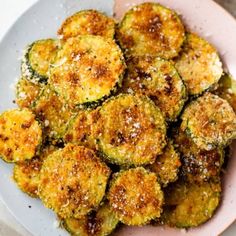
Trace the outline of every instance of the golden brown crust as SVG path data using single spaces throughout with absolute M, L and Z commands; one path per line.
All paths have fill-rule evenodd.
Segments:
M 164 187 L 168 185 L 171 182 L 173 182 L 177 180 L 179 171 L 181 164 L 179 153 L 175 150 L 173 145 L 171 141 L 169 141 L 162 154 L 158 156 L 157 156 L 156 160 L 152 165 L 148 166 L 148 170 L 149 169 L 157 175 L 158 180 Z
M 211 150 L 217 147 L 221 147 L 227 145 L 232 139 L 236 137 L 236 116 L 233 110 L 226 100 L 224 100 L 217 96 L 210 93 L 206 93 L 202 96 L 191 103 L 189 105 L 185 110 L 181 118 L 182 119 L 181 130 L 187 133 L 200 148 L 207 150 Z
M 13 177 L 18 186 L 22 191 L 26 193 L 32 197 L 38 197 L 38 193 L 39 175 L 41 167 L 45 158 L 50 154 L 56 150 L 56 147 L 52 146 L 48 146 L 43 149 L 40 155 L 36 156 L 32 159 L 21 163 L 17 163 L 14 167 L 13 173 Z
M 98 207 L 105 193 L 106 186 L 110 173 L 109 168 L 103 163 L 100 160 L 93 151 L 84 147 L 71 144 L 68 144 L 62 149 L 48 156 L 44 162 L 40 172 L 39 195 L 45 206 L 52 209 L 63 219 L 72 217 L 79 218 L 84 216 L 94 209 Z
M 187 37 L 186 43 L 184 45 L 183 51 L 180 56 L 176 59 L 176 63 L 175 65 L 186 85 L 190 95 L 196 95 L 200 94 L 204 91 L 209 88 L 213 85 L 217 83 L 221 76 L 223 71 L 222 64 L 215 48 L 206 41 L 195 34 L 189 33 Z
M 21 162 L 33 158 L 39 149 L 41 145 L 42 139 L 42 132 L 41 128 L 39 124 L 35 119 L 35 115 L 29 110 L 25 108 L 21 110 L 19 109 L 14 109 L 6 111 L 0 115 L 0 155 L 2 159 L 8 162 Z
M 72 115 L 73 117 L 74 112 L 62 98 L 58 96 L 59 95 L 48 86 L 46 86 L 43 90 L 32 108 L 34 112 L 41 122 L 42 122 L 43 126 L 44 135 L 50 139 L 58 139 L 62 138 L 65 133 L 68 122 Z
M 70 122 L 69 126 L 64 137 L 64 141 L 67 143 L 73 143 L 78 145 L 82 145 L 89 148 L 93 149 L 97 149 L 95 131 L 95 127 L 100 115 L 98 109 L 94 110 L 83 110 L 79 111 L 75 118 L 73 118 Z
M 161 211 L 162 213 L 163 195 L 160 185 L 158 184 L 156 174 L 149 172 L 143 168 L 139 167 L 140 168 L 130 169 L 126 171 L 122 171 L 117 174 L 113 176 L 113 180 L 112 180 L 108 195 L 109 204 L 119 220 L 123 223 L 129 225 L 143 225 L 147 223 L 152 219 L 160 217 Z
M 59 37 L 63 39 L 63 40 L 67 40 L 68 38 L 75 37 L 79 35 L 97 35 L 109 38 L 113 38 L 114 37 L 115 29 L 115 23 L 114 19 L 110 18 L 103 14 L 95 10 L 84 10 L 86 11 L 81 11 L 67 18 L 63 23 L 58 32 Z
M 166 189 L 165 199 L 166 203 L 162 217 L 163 223 L 168 224 L 169 226 L 181 228 L 195 227 L 205 222 L 210 219 L 218 206 L 220 202 L 221 192 L 221 184 L 219 180 L 218 180 L 203 183 L 199 184 L 190 184 L 179 181 Z
M 96 212 L 92 212 L 84 218 L 80 219 L 71 218 L 64 221 L 63 224 L 68 231 L 70 233 L 75 236 L 103 236 L 110 235 L 110 233 L 114 230 L 118 223 L 119 222 L 114 213 L 110 207 L 106 202 L 105 204 L 100 207 L 99 208 Z
M 17 97 L 16 101 L 17 105 L 21 108 L 31 108 L 34 102 L 35 102 L 39 95 L 41 90 L 42 90 L 43 85 L 33 83 L 25 78 L 21 78 L 18 82 L 16 88 L 16 97 Z
M 123 50 L 124 48 L 126 55 L 144 55 L 159 56 L 163 58 L 168 59 L 172 58 L 178 55 L 185 38 L 185 31 L 183 25 L 180 20 L 176 13 L 158 4 L 154 3 L 144 3 L 134 7 L 128 11 L 121 22 L 117 31 L 117 38 Z
M 100 118 L 96 128 L 98 128 L 96 132 L 98 140 L 98 144 L 100 151 L 104 153 L 108 161 L 120 165 L 137 165 L 150 164 L 154 162 L 157 155 L 162 153 L 162 151 L 166 144 L 165 138 L 166 134 L 166 125 L 163 116 L 158 108 L 153 103 L 151 100 L 144 96 L 136 96 L 122 94 L 107 101 L 102 107 L 100 111 Z
M 175 121 L 177 117 L 180 113 L 182 109 L 187 98 L 187 92 L 184 84 L 178 73 L 172 64 L 168 61 L 159 58 L 143 57 L 132 57 L 127 60 L 127 75 L 123 81 L 123 91 L 130 93 L 137 93 L 141 94 L 146 95 L 153 100 L 155 104 L 159 107 L 165 117 L 169 121 Z
M 219 176 L 220 174 L 221 168 L 224 161 L 224 151 L 221 149 L 215 149 L 207 151 L 208 150 L 201 149 L 183 132 L 179 131 L 175 136 L 175 143 L 182 156 L 182 173 L 185 178 L 190 182 L 198 182 L 200 183 Z
M 57 91 L 59 95 L 65 98 L 67 102 L 73 105 L 95 103 L 110 95 L 113 90 L 116 90 L 116 87 L 122 80 L 125 67 L 123 56 L 121 51 L 112 39 L 105 39 L 99 36 L 85 35 L 68 39 L 59 52 L 54 65 L 52 66 L 50 76 L 49 82 L 53 88 Z

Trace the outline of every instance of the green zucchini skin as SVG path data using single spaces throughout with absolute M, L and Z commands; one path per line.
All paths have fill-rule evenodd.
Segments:
M 109 162 L 115 164 L 125 166 L 137 166 L 154 163 L 157 155 L 161 154 L 166 144 L 166 124 L 163 116 L 159 109 L 148 97 L 144 96 L 125 94 L 121 94 L 118 96 L 110 99 L 99 109 L 100 117 L 96 127 L 95 136 L 97 139 L 98 148 L 101 153 L 103 153 L 103 157 Z
M 30 81 L 37 84 L 38 83 L 47 83 L 49 72 L 49 68 L 55 57 L 58 49 L 59 47 L 59 43 L 57 40 L 53 39 L 41 39 L 43 40 L 38 40 L 29 45 L 26 49 L 22 60 L 21 67 L 21 71 L 23 76 Z
M 236 136 L 236 115 L 233 110 L 233 109 L 226 100 L 223 99 L 216 95 L 207 92 L 207 93 L 188 104 L 181 117 L 182 122 L 180 128 L 180 130 L 186 133 L 193 141 L 199 148 L 206 150 L 211 150 L 217 148 L 223 148 L 229 144 Z

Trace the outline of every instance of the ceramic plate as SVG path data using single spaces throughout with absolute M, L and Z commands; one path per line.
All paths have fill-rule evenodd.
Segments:
M 0 44 L 0 112 L 13 107 L 14 93 L 14 85 L 20 74 L 20 59 L 22 55 L 22 51 L 27 44 L 37 39 L 52 37 L 56 37 L 56 32 L 62 21 L 68 16 L 79 10 L 93 8 L 105 12 L 109 15 L 112 15 L 114 2 L 111 0 L 85 0 L 40 0 L 20 17 L 3 39 Z M 211 0 L 159 0 L 159 2 L 176 10 L 182 17 L 184 21 L 190 29 L 200 34 L 216 46 L 219 51 L 224 62 L 231 74 L 236 78 L 236 22 L 229 14 Z M 44 207 L 39 200 L 31 198 L 19 191 L 11 178 L 12 172 L 12 166 L 0 161 L 0 196 L 14 216 L 35 236 L 43 236 L 47 235 L 54 236 L 60 236 L 68 235 L 65 231 L 56 227 L 56 217 L 52 212 Z M 185 235 L 217 235 L 230 225 L 236 218 L 236 170 L 236 144 L 235 146 L 234 158 L 231 158 L 224 181 L 223 202 L 212 220 L 200 227 L 189 231 Z M 183 231 L 159 227 L 143 227 L 139 228 L 131 227 L 120 230 L 116 235 L 132 235 L 139 236 L 161 235 L 172 236 L 183 235 Z M 115 6 L 116 17 L 119 18 L 126 9 L 136 3 L 143 2 L 140 0 L 117 0 Z

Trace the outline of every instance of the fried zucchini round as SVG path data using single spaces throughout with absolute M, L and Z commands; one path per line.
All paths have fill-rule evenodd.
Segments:
M 116 91 L 117 87 L 120 86 L 122 80 L 125 67 L 124 59 L 121 51 L 113 40 L 104 38 L 99 36 L 87 35 L 86 35 L 68 39 L 58 53 L 55 63 L 51 69 L 49 82 L 61 96 L 65 98 L 67 102 L 73 105 L 90 105 L 93 103 L 97 103 L 109 96 Z
M 97 128 L 96 134 L 98 141 L 98 147 L 108 162 L 120 165 L 130 166 L 132 165 L 139 166 L 137 165 L 152 164 L 155 160 L 157 155 L 161 154 L 166 144 L 165 138 L 166 134 L 166 126 L 165 121 L 161 112 L 154 104 L 151 100 L 144 96 L 128 95 L 122 94 L 111 99 L 104 103 L 100 110 L 100 118 L 96 128 Z
M 40 154 L 36 156 L 32 159 L 24 162 L 15 164 L 13 172 L 13 177 L 16 183 L 21 190 L 29 195 L 29 196 L 34 197 L 38 197 L 38 193 L 39 175 L 41 167 L 43 163 L 43 160 L 50 154 L 56 150 L 56 147 L 50 145 L 50 146 L 45 147 Z
M 43 124 L 44 134 L 50 139 L 57 139 L 57 140 L 62 138 L 66 131 L 66 128 L 69 120 L 74 113 L 72 109 L 67 105 L 65 101 L 59 97 L 57 93 L 54 91 L 48 86 L 46 86 L 43 90 L 38 98 L 35 102 L 32 108 L 36 115 L 42 123 Z
M 182 175 L 190 182 L 200 182 L 207 181 L 216 177 L 220 175 L 221 168 L 223 164 L 224 160 L 224 150 L 219 148 L 211 150 L 200 149 L 185 133 L 180 131 L 175 136 L 175 143 L 182 156 Z
M 108 195 L 109 204 L 119 220 L 123 223 L 127 225 L 142 225 L 147 224 L 151 220 L 160 217 L 162 211 L 163 197 L 163 193 L 157 179 L 156 175 L 146 170 L 142 167 L 125 170 L 113 175 L 113 179 L 109 190 Z
M 123 81 L 123 91 L 130 93 L 137 93 L 146 95 L 154 101 L 154 102 L 160 109 L 168 121 L 175 121 L 182 109 L 187 98 L 187 92 L 184 84 L 178 73 L 172 64 L 168 61 L 158 58 L 144 57 L 140 57 L 136 58 L 132 57 L 127 60 L 127 66 L 128 70 L 127 75 Z
M 236 137 L 236 115 L 231 107 L 228 102 L 222 99 L 216 95 L 210 93 L 206 93 L 201 97 L 200 97 L 191 103 L 189 105 L 185 110 L 182 116 L 181 130 L 186 132 L 192 139 L 197 145 L 199 147 L 206 150 L 211 150 L 217 147 L 222 147 L 227 145 L 230 141 Z
M 228 102 L 232 107 L 235 113 L 236 111 L 236 82 L 232 77 L 232 76 L 226 73 L 224 73 L 224 74 L 219 81 L 218 87 L 213 93 L 224 99 L 228 101 Z
M 24 78 L 21 78 L 18 82 L 16 86 L 16 101 L 17 105 L 21 108 L 31 108 L 33 104 L 36 100 L 40 93 L 43 87 L 41 84 L 36 84 Z
M 205 182 L 200 184 L 186 183 L 182 181 L 175 183 L 166 189 L 165 200 L 166 205 L 163 212 L 162 217 L 163 222 L 168 225 L 174 227 L 183 228 L 196 227 L 210 219 L 214 213 L 220 202 L 221 194 L 221 184 L 219 179 L 215 181 Z
M 40 172 L 39 195 L 45 206 L 53 210 L 63 219 L 74 217 L 77 218 L 81 218 L 99 206 L 100 203 L 104 196 L 107 183 L 110 173 L 110 169 L 103 163 L 100 160 L 93 151 L 84 147 L 71 144 L 67 144 L 63 149 L 56 151 L 45 159 Z
M 118 27 L 117 34 L 117 38 L 119 42 L 121 47 L 125 52 L 126 55 L 140 56 L 144 55 L 157 56 L 167 59 L 169 59 L 177 56 L 185 39 L 185 30 L 183 25 L 180 19 L 177 14 L 173 11 L 167 8 L 155 3 L 143 3 L 133 8 L 127 12 Z
M 26 160 L 31 159 L 36 155 L 40 148 L 42 141 L 42 130 L 39 122 L 35 120 L 35 115 L 29 110 L 25 108 L 23 109 L 14 109 L 6 111 L 0 115 L 0 156 L 4 161 L 9 162 L 21 162 Z
M 92 149 L 96 149 L 96 143 L 95 130 L 94 126 L 95 127 L 96 123 L 99 118 L 99 111 L 97 110 L 82 110 L 78 112 L 78 113 L 70 122 L 68 126 L 67 130 L 64 136 L 64 141 L 67 143 L 71 143 L 84 146 Z
M 179 153 L 177 153 L 171 141 L 169 141 L 163 152 L 164 153 L 159 156 L 157 156 L 156 160 L 153 164 L 148 166 L 148 170 L 149 169 L 157 175 L 158 182 L 165 187 L 166 186 L 171 182 L 175 182 L 178 178 L 179 168 L 181 165 Z
M 189 95 L 198 95 L 212 86 L 218 82 L 221 76 L 223 71 L 221 62 L 218 54 L 215 48 L 206 41 L 195 34 L 189 33 L 187 37 L 186 43 L 184 45 L 183 51 L 179 57 L 177 58 L 175 66 L 180 74 L 186 85 L 188 89 Z
M 111 209 L 109 205 L 106 203 L 100 207 L 97 211 L 92 212 L 84 218 L 80 219 L 71 218 L 67 219 L 63 222 L 63 224 L 66 230 L 71 234 L 75 236 L 106 236 L 111 234 L 112 232 L 116 227 L 119 222 L 114 213 Z
M 98 11 L 94 10 L 82 10 L 84 11 L 80 11 L 69 17 L 64 21 L 62 25 L 58 31 L 59 38 L 65 40 L 69 38 L 74 37 L 81 35 L 97 35 L 102 36 L 108 38 L 113 38 L 115 33 L 115 23 L 114 19 L 111 18 Z
M 49 72 L 49 68 L 51 64 L 54 60 L 58 50 L 58 41 L 53 39 L 42 39 L 44 40 L 39 40 L 34 42 L 30 45 L 27 48 L 24 57 L 23 56 L 21 67 L 22 75 L 29 80 L 35 83 L 41 82 L 45 82 L 48 80 Z

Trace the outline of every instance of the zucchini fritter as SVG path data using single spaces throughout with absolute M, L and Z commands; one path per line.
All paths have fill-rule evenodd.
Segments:
M 41 90 L 42 90 L 43 86 L 42 84 L 36 84 L 30 81 L 25 78 L 21 78 L 18 82 L 16 86 L 16 101 L 17 105 L 21 108 L 31 108 L 33 104 L 36 100 L 39 95 Z
M 33 158 L 38 152 L 42 142 L 42 130 L 39 122 L 35 120 L 35 116 L 29 109 L 23 108 L 25 109 L 14 109 L 6 111 L 0 115 L 0 156 L 4 161 L 9 162 L 21 162 Z
M 64 141 L 67 143 L 71 143 L 79 145 L 82 145 L 92 149 L 96 149 L 96 143 L 95 130 L 95 126 L 97 121 L 99 117 L 99 111 L 97 110 L 82 110 L 78 112 L 78 113 L 70 122 L 64 137 Z
M 45 147 L 40 154 L 36 156 L 32 159 L 24 162 L 15 164 L 13 172 L 13 177 L 18 186 L 22 191 L 26 193 L 32 197 L 38 197 L 38 193 L 39 175 L 41 167 L 45 158 L 50 154 L 56 150 L 56 147 L 50 145 L 50 146 Z
M 100 207 L 97 211 L 92 212 L 87 216 L 84 218 L 80 219 L 70 218 L 71 219 L 66 219 L 63 223 L 64 226 L 69 233 L 75 236 L 106 236 L 111 234 L 111 233 L 116 227 L 119 221 L 116 217 L 114 213 L 111 209 L 109 205 L 106 203 Z
M 44 132 L 45 136 L 46 136 L 50 139 L 58 139 L 62 138 L 65 133 L 68 122 L 70 118 L 74 113 L 74 112 L 62 98 L 58 96 L 59 95 L 48 86 L 46 86 L 43 90 L 38 98 L 35 102 L 32 108 L 36 115 L 42 123 L 43 124 Z
M 56 151 L 45 159 L 40 172 L 39 195 L 45 206 L 53 210 L 63 219 L 74 217 L 77 218 L 81 218 L 98 207 L 104 196 L 107 183 L 110 173 L 110 169 L 103 163 L 100 160 L 93 151 L 84 147 L 71 144 L 67 144 L 63 149 Z
M 84 11 L 80 11 L 69 17 L 64 21 L 62 25 L 58 31 L 59 38 L 66 40 L 69 38 L 78 36 L 79 35 L 97 35 L 109 38 L 113 38 L 115 33 L 115 23 L 114 19 L 110 18 L 102 13 L 95 10 L 82 10 Z
M 119 220 L 123 223 L 127 225 L 143 225 L 147 223 L 151 220 L 160 217 L 162 211 L 163 197 L 163 193 L 159 184 L 157 181 L 157 178 L 155 174 L 148 171 L 141 167 L 131 169 L 114 174 L 108 194 L 109 204 Z
M 55 62 L 50 71 L 50 77 L 49 82 L 59 95 L 66 99 L 69 104 L 76 105 L 91 105 L 91 103 L 97 103 L 109 96 L 120 86 L 122 80 L 125 67 L 124 59 L 121 51 L 112 39 L 106 39 L 100 36 L 84 35 L 69 39 L 64 43 L 62 48 L 58 53 Z
M 181 55 L 177 58 L 175 66 L 180 74 L 186 85 L 188 89 L 189 95 L 196 95 L 200 94 L 218 82 L 221 76 L 223 71 L 221 62 L 218 54 L 215 48 L 203 39 L 192 33 L 189 33 Z
M 190 182 L 199 182 L 207 181 L 218 176 L 219 176 L 224 160 L 224 150 L 219 148 L 211 150 L 207 150 L 201 149 L 183 132 L 178 132 L 175 136 L 175 143 L 177 147 L 181 154 L 182 162 L 182 175 Z
M 236 116 L 232 108 L 227 101 L 222 99 L 216 95 L 209 93 L 205 93 L 203 96 L 190 103 L 184 112 L 181 118 L 182 119 L 181 130 L 186 132 L 192 139 L 197 145 L 199 147 L 206 150 L 211 150 L 217 147 L 223 147 L 236 137 Z
M 158 182 L 165 187 L 166 186 L 171 182 L 175 182 L 177 180 L 179 171 L 179 167 L 181 166 L 180 157 L 178 153 L 176 151 L 171 141 L 170 140 L 164 150 L 163 154 L 157 156 L 156 160 L 153 164 L 148 166 L 148 170 L 149 169 L 157 175 Z
M 126 76 L 123 81 L 123 91 L 130 93 L 137 93 L 141 94 L 146 95 L 154 101 L 154 102 L 160 109 L 168 121 L 175 121 L 177 117 L 180 113 L 182 109 L 187 98 L 187 92 L 184 84 L 178 73 L 172 64 L 168 61 L 159 58 L 143 57 L 136 58 L 132 57 L 127 60 L 127 64 L 128 72 Z
M 126 55 L 140 56 L 144 55 L 157 56 L 167 59 L 169 59 L 177 56 L 185 39 L 185 32 L 184 27 L 180 19 L 177 14 L 173 11 L 167 8 L 155 3 L 144 3 L 134 7 L 126 13 L 124 17 L 118 27 L 117 33 L 117 37 L 121 47 L 125 52 Z
M 157 155 L 161 154 L 166 144 L 165 138 L 166 134 L 166 125 L 162 114 L 158 108 L 154 104 L 151 100 L 144 96 L 136 96 L 122 94 L 111 99 L 104 103 L 100 110 L 100 118 L 97 124 L 97 131 L 98 147 L 108 162 L 120 165 L 127 165 L 125 166 L 151 164 L 155 161 Z
M 54 60 L 58 50 L 59 45 L 57 40 L 51 39 L 42 39 L 44 40 L 39 40 L 34 42 L 30 45 L 27 48 L 24 56 L 22 60 L 21 69 L 22 75 L 27 79 L 35 83 L 42 82 L 46 82 L 48 79 L 49 73 L 49 69 L 51 64 Z
M 232 76 L 226 73 L 224 73 L 224 74 L 219 81 L 218 87 L 213 93 L 224 99 L 228 101 L 228 102 L 232 107 L 235 113 L 236 111 L 236 82 L 232 77 Z
M 220 201 L 221 193 L 221 184 L 218 179 L 214 181 L 206 182 L 200 184 L 186 183 L 179 181 L 176 183 L 174 183 L 166 189 L 165 193 L 165 204 L 164 211 L 162 217 L 163 223 L 168 224 L 169 226 L 181 228 L 195 227 L 205 222 L 210 219 L 218 206 Z

